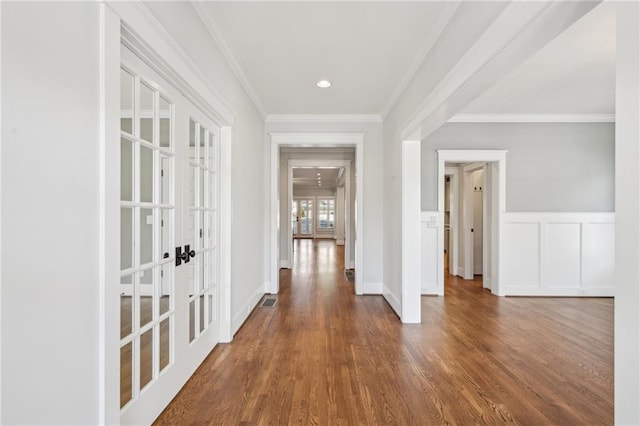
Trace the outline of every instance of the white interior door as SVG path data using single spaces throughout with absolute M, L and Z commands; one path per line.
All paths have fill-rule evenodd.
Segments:
M 314 198 L 309 198 L 301 199 L 293 199 L 292 211 L 296 211 L 296 220 L 295 224 L 294 237 L 309 238 L 313 238 L 314 234 Z
M 219 339 L 219 221 L 218 214 L 220 129 L 201 112 L 152 71 L 127 49 L 123 47 L 121 79 L 121 280 L 119 289 L 121 297 L 120 384 L 121 424 L 150 424 L 175 395 Z

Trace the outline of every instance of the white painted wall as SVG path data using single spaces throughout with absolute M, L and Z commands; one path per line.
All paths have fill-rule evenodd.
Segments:
M 99 3 L 2 3 L 2 164 L 2 266 L 2 424 L 95 424 L 99 423 L 99 254 L 99 78 Z
M 615 338 L 614 342 L 615 388 L 615 423 L 619 425 L 640 425 L 640 240 L 640 129 L 640 37 L 640 4 L 636 2 L 618 2 L 617 7 L 617 23 L 616 104 L 616 180 L 615 205 L 617 226 L 615 236 L 616 261 L 615 266 Z
M 268 273 L 265 267 L 265 231 L 264 214 L 267 198 L 264 188 L 266 147 L 264 141 L 264 122 L 238 79 L 190 3 L 176 2 L 147 2 L 146 5 L 155 17 L 188 55 L 190 60 L 196 65 L 235 115 L 232 150 L 231 169 L 232 219 L 231 236 L 231 308 L 232 332 L 235 333 L 264 293 L 264 285 Z
M 614 206 L 614 124 L 607 123 L 447 123 L 422 142 L 422 210 L 435 210 L 437 202 L 437 149 L 507 149 L 506 211 L 611 212 Z
M 364 180 L 363 188 L 355 188 L 363 191 L 363 209 L 364 221 L 362 228 L 365 240 L 363 260 L 365 266 L 363 280 L 365 293 L 373 293 L 381 287 L 383 269 L 382 264 L 383 257 L 382 240 L 382 194 L 380 190 L 382 183 L 382 123 L 266 123 L 265 133 L 293 132 L 297 133 L 314 132 L 344 133 L 342 132 L 366 133 L 364 139 Z M 269 233 L 270 227 L 265 232 Z M 352 195 L 355 198 L 355 190 Z M 283 214 L 281 209 L 279 214 Z

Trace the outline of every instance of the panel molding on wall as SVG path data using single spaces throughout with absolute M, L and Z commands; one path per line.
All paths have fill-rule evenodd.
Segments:
M 505 213 L 503 285 L 505 295 L 520 296 L 614 296 L 615 255 L 614 251 L 615 221 L 615 213 L 512 213 Z
M 421 245 L 421 295 L 439 295 L 437 274 L 438 251 L 441 247 L 444 251 L 443 242 L 438 242 L 438 219 L 439 215 L 438 211 L 421 211 L 420 233 Z

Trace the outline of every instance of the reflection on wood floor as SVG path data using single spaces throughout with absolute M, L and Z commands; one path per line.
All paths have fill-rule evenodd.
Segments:
M 342 273 L 340 249 L 330 241 L 301 240 L 297 249 L 294 270 L 281 270 L 279 299 L 275 308 L 257 308 L 230 343 L 217 346 L 155 423 L 165 425 L 188 424 L 448 424 L 492 424 L 509 422 L 534 425 L 613 424 L 613 299 L 542 298 L 499 298 L 482 289 L 481 283 L 447 276 L 446 297 L 422 297 L 422 324 L 402 325 L 382 296 L 356 296 Z

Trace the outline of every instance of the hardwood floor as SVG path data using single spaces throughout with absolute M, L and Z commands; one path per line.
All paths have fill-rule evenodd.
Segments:
M 613 299 L 532 298 L 499 298 L 482 289 L 480 281 L 466 281 L 449 276 L 444 297 L 422 297 L 423 324 L 403 325 L 381 296 L 354 297 L 352 283 L 347 282 L 342 271 L 340 247 L 336 248 L 331 241 L 297 240 L 294 270 L 281 270 L 281 291 L 275 308 L 257 308 L 230 344 L 218 345 L 155 423 L 159 425 L 214 424 L 407 424 L 414 425 L 515 423 L 533 425 L 613 424 Z

